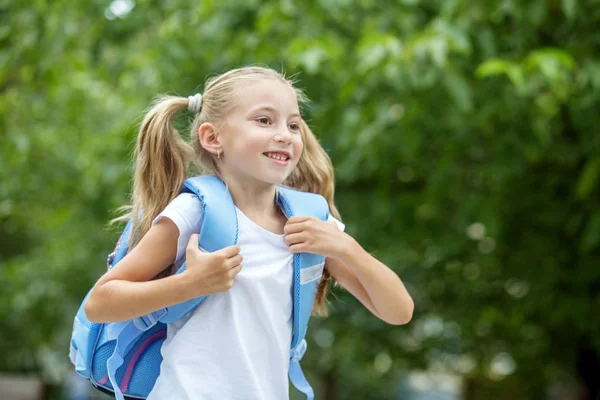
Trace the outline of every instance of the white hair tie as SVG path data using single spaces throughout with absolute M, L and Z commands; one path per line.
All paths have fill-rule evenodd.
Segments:
M 189 96 L 188 99 L 188 110 L 194 113 L 198 113 L 199 112 L 201 108 L 202 98 L 202 94 L 198 93 L 193 96 Z

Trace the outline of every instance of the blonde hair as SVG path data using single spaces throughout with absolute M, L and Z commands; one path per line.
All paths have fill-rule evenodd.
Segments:
M 135 169 L 131 204 L 120 208 L 126 213 L 111 222 L 133 219 L 133 227 L 129 245 L 130 249 L 134 247 L 150 228 L 154 218 L 179 194 L 185 180 L 191 173 L 190 163 L 194 163 L 202 174 L 219 174 L 214 155 L 202 147 L 198 133 L 201 124 L 209 122 L 215 125 L 217 133 L 235 106 L 235 93 L 250 81 L 265 79 L 277 79 L 289 85 L 294 92 L 300 105 L 306 103 L 306 98 L 300 90 L 282 74 L 272 69 L 259 67 L 246 67 L 232 70 L 208 80 L 203 94 L 200 112 L 196 114 L 191 126 L 191 145 L 183 139 L 172 123 L 175 116 L 182 110 L 188 107 L 189 101 L 187 97 L 165 96 L 158 97 L 145 116 L 140 126 L 135 151 Z M 302 120 L 300 130 L 304 149 L 296 168 L 283 184 L 300 190 L 320 194 L 326 198 L 332 215 L 339 219 L 339 214 L 334 204 L 334 170 L 330 159 L 306 123 Z M 319 284 L 314 310 L 315 314 L 326 315 L 325 299 L 328 285 L 329 274 L 326 269 Z

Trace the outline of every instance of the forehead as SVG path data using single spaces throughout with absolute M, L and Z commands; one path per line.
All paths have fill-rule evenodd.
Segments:
M 269 105 L 273 108 L 279 111 L 289 113 L 299 113 L 299 108 L 297 98 L 295 93 L 289 84 L 277 79 L 269 79 L 267 78 L 243 83 L 241 88 L 236 92 L 236 111 L 247 111 L 258 105 Z

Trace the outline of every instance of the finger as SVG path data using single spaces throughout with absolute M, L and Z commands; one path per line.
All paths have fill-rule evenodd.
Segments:
M 295 234 L 291 234 L 285 235 L 284 239 L 287 245 L 299 244 L 305 241 L 306 235 L 303 233 L 293 233 Z
M 227 264 L 228 268 L 233 268 L 241 264 L 243 258 L 241 254 L 239 254 L 227 260 Z
M 233 278 L 235 276 L 242 270 L 242 265 L 240 264 L 229 270 L 229 276 Z
M 306 252 L 306 247 L 305 243 L 298 243 L 290 246 L 289 247 L 290 251 L 295 254 L 295 253 L 299 253 Z
M 229 246 L 222 249 L 214 253 L 224 256 L 227 259 L 231 258 L 237 255 L 240 251 L 240 247 L 237 245 L 232 245 L 234 246 Z
M 199 234 L 192 234 L 189 239 L 188 242 L 187 247 L 197 249 L 199 248 Z
M 305 221 L 300 222 L 292 223 L 290 225 L 289 221 L 284 227 L 284 234 L 287 234 L 286 235 L 300 232 L 306 229 Z
M 294 216 L 290 218 L 289 218 L 287 222 L 288 224 L 292 224 L 299 223 L 306 221 L 312 218 L 313 217 L 307 216 Z

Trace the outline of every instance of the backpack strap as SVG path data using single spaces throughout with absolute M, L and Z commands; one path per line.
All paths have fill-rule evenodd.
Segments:
M 290 353 L 290 361 L 289 374 L 290 380 L 298 390 L 305 394 L 308 400 L 314 399 L 314 392 L 302 371 L 300 362 L 307 348 L 305 337 L 308 323 L 313 307 L 318 285 L 324 266 L 325 257 L 315 254 L 305 253 L 294 254 L 293 331 Z M 279 187 L 277 199 L 280 206 L 287 217 L 298 216 L 313 216 L 325 221 L 329 218 L 329 207 L 325 198 L 319 195 L 303 192 L 287 188 Z
M 185 180 L 182 192 L 193 193 L 200 199 L 203 209 L 203 219 L 199 237 L 199 245 L 204 251 L 213 252 L 238 243 L 238 223 L 236 210 L 231 196 L 224 183 L 215 176 L 198 176 Z M 206 296 L 202 296 L 164 309 L 165 313 L 160 313 L 158 320 L 164 323 L 172 323 L 182 318 L 205 300 Z M 185 270 L 186 264 L 185 262 L 176 273 L 180 273 Z
M 237 243 L 238 239 L 238 227 L 237 216 L 234 203 L 224 183 L 218 178 L 214 176 L 199 176 L 185 180 L 182 192 L 194 193 L 199 198 L 203 208 L 203 219 L 199 237 L 199 246 L 206 251 L 213 252 Z M 160 322 L 165 324 L 177 321 L 193 310 L 205 300 L 206 296 L 201 296 L 151 313 L 134 319 L 129 323 L 123 325 L 115 335 L 116 343 L 114 352 L 107 361 L 108 377 L 114 390 L 115 398 L 119 400 L 124 400 L 123 393 L 124 388 L 119 387 L 116 377 L 116 373 L 123 363 L 125 353 L 130 344 L 134 342 L 145 332 Z M 113 265 L 127 254 L 127 245 L 131 231 L 131 220 L 122 234 L 113 260 L 109 260 L 109 264 Z M 176 273 L 182 273 L 185 269 L 185 262 Z
M 232 198 L 227 188 L 221 179 L 215 176 L 198 176 L 185 180 L 182 192 L 194 193 L 201 201 L 203 208 L 203 220 L 201 228 L 199 241 L 201 246 L 208 252 L 213 252 L 238 243 L 238 225 L 236 209 Z

